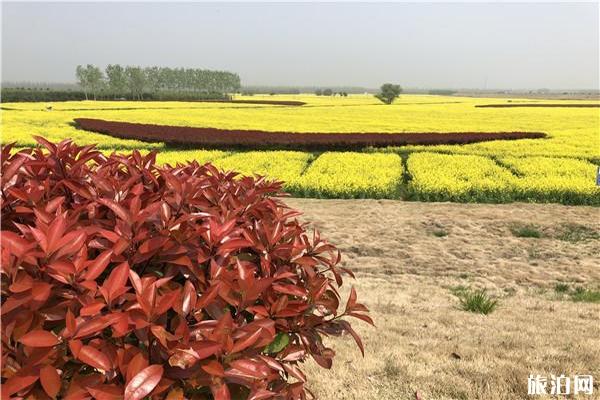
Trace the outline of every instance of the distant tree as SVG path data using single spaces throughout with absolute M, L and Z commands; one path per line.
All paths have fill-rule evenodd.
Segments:
M 241 79 L 239 75 L 235 73 L 229 73 L 228 71 L 228 83 L 229 85 L 228 89 L 233 92 L 238 92 L 241 88 Z
M 343 92 L 341 93 L 343 97 L 347 97 L 348 95 L 348 93 L 347 92 Z
M 152 67 L 148 67 L 144 69 L 146 83 L 152 94 L 158 94 L 160 90 L 163 85 L 161 73 L 161 68 L 156 66 Z
M 316 89 L 315 91 L 315 95 L 317 96 L 321 96 L 323 93 L 324 92 L 320 89 Z
M 87 68 L 88 72 L 88 80 L 90 87 L 90 89 L 93 94 L 94 100 L 98 99 L 97 98 L 97 94 L 103 89 L 104 85 L 104 77 L 103 73 L 100 68 L 88 64 Z
M 144 93 L 150 92 L 152 98 L 160 98 L 164 95 L 168 97 L 179 97 L 194 96 L 190 92 L 213 94 L 239 93 L 241 86 L 241 80 L 238 74 L 225 71 L 217 71 L 189 68 L 148 67 L 144 68 L 133 66 L 108 65 L 106 69 L 106 81 L 102 72 L 97 66 L 89 65 L 76 67 L 76 75 L 79 85 L 83 90 L 86 100 L 92 93 L 95 100 L 100 93 L 104 98 L 108 93 L 113 96 L 122 95 L 129 92 L 134 99 L 142 99 Z M 101 94 L 106 87 L 106 92 Z
M 146 79 L 145 74 L 143 69 L 139 67 L 127 66 L 125 69 L 125 73 L 127 81 L 127 85 L 134 99 L 142 100 L 144 88 L 146 83 Z
M 124 95 L 127 88 L 127 79 L 125 73 L 125 69 L 118 64 L 113 65 L 111 64 L 106 67 L 105 71 L 107 80 L 108 89 L 111 95 L 116 96 L 122 97 Z
M 331 89 L 324 89 L 322 93 L 325 96 L 332 96 L 333 92 Z
M 401 85 L 396 85 L 389 83 L 381 85 L 380 92 L 374 96 L 381 101 L 386 104 L 391 104 L 399 96 L 402 91 Z
M 88 93 L 89 87 L 87 71 L 82 65 L 77 65 L 76 70 L 76 76 L 78 83 L 81 87 L 84 92 L 86 100 L 88 100 Z
M 87 101 L 88 97 L 88 92 L 91 92 L 93 94 L 94 100 L 96 100 L 98 92 L 102 89 L 104 76 L 99 67 L 89 64 L 85 67 L 78 65 L 76 68 L 76 75 L 79 85 L 83 88 L 85 95 Z

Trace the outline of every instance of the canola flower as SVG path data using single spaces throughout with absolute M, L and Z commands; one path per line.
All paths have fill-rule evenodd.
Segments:
M 598 166 L 585 160 L 561 158 L 535 157 L 516 158 L 504 158 L 500 160 L 515 172 L 518 177 L 515 183 L 515 198 L 519 200 L 528 201 L 558 202 L 568 204 L 593 204 L 600 205 L 600 187 L 595 185 L 595 180 Z
M 480 156 L 443 154 L 422 152 L 410 155 L 407 162 L 408 172 L 412 178 L 408 186 L 409 195 L 415 199 L 426 201 L 494 202 L 511 201 L 513 197 L 511 191 L 515 184 L 516 177 L 507 169 L 496 164 L 492 159 Z
M 595 182 L 595 171 L 600 162 L 600 108 L 476 108 L 474 105 L 506 103 L 507 99 L 471 98 L 446 96 L 403 95 L 391 106 L 384 105 L 369 95 L 352 95 L 345 97 L 294 95 L 276 96 L 276 100 L 298 100 L 308 103 L 300 107 L 232 103 L 91 101 L 50 103 L 5 103 L 1 105 L 2 124 L 0 128 L 2 143 L 16 142 L 18 147 L 36 146 L 31 135 L 41 135 L 55 142 L 69 137 L 79 144 L 97 144 L 104 152 L 157 151 L 157 162 L 173 164 L 194 159 L 201 163 L 213 162 L 221 168 L 239 171 L 247 176 L 257 174 L 286 181 L 285 189 L 299 196 L 344 197 L 409 198 L 422 200 L 483 201 L 498 202 L 518 200 L 539 202 L 548 201 L 569 204 L 600 204 L 599 195 Z M 77 129 L 71 122 L 78 117 L 134 122 L 188 126 L 302 132 L 413 132 L 540 131 L 548 134 L 548 138 L 507 141 L 492 141 L 465 145 L 407 146 L 358 152 L 330 152 L 326 153 L 261 151 L 249 152 L 179 148 L 163 144 L 121 139 Z M 512 99 L 512 102 L 542 103 L 548 100 Z M 241 99 L 274 100 L 271 96 L 237 97 Z M 399 154 L 407 158 L 408 169 L 404 172 Z M 593 101 L 561 101 L 567 104 L 589 103 Z M 403 172 L 409 179 L 403 181 Z
M 214 165 L 222 169 L 227 170 L 236 171 L 243 175 L 250 176 L 254 175 L 267 176 L 272 179 L 286 182 L 286 188 L 292 182 L 297 180 L 313 158 L 311 153 L 296 151 L 250 151 L 248 152 L 240 152 L 214 161 Z
M 230 154 L 229 152 L 217 150 L 197 150 L 194 149 L 190 150 L 179 150 L 157 151 L 156 162 L 161 165 L 168 164 L 174 166 L 180 163 L 186 163 L 192 161 L 196 161 L 201 164 L 204 164 L 209 162 L 213 162 Z
M 358 198 L 394 198 L 399 196 L 399 187 L 402 177 L 402 159 L 396 154 L 344 152 L 326 152 L 316 159 L 309 167 L 303 175 L 296 180 L 289 182 L 290 190 L 294 193 L 309 197 Z

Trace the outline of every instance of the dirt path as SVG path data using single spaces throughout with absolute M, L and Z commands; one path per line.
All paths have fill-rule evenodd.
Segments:
M 421 399 L 526 399 L 528 374 L 593 374 L 600 383 L 600 303 L 571 302 L 569 295 L 554 291 L 557 283 L 567 284 L 570 292 L 578 287 L 600 289 L 600 208 L 515 203 L 503 205 L 404 202 L 398 201 L 287 199 L 289 205 L 303 211 L 305 220 L 313 222 L 322 234 L 342 250 L 345 264 L 358 273 L 356 285 L 360 298 L 371 308 L 377 329 L 355 323 L 365 342 L 367 354 L 362 358 L 350 339 L 344 338 L 332 341 L 338 355 L 330 372 L 310 365 L 311 387 L 322 399 L 414 399 L 417 391 Z M 498 310 L 487 316 L 461 311 L 451 289 L 459 286 L 486 289 L 500 300 Z M 541 234 L 542 238 L 521 238 L 512 233 L 525 225 Z M 600 398 L 600 388 L 596 382 L 595 394 L 585 398 Z

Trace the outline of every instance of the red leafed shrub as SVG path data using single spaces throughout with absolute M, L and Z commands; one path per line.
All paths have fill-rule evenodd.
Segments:
M 350 333 L 363 351 L 360 339 L 343 316 L 352 316 L 371 323 L 366 307 L 358 303 L 353 288 L 344 307 L 337 289 L 349 271 L 339 266 L 339 252 L 315 233 L 310 236 L 296 218 L 298 213 L 287 208 L 278 198 L 282 184 L 222 173 L 212 166 L 193 163 L 172 168 L 155 166 L 155 154 L 113 155 L 106 157 L 91 146 L 79 147 L 67 140 L 55 145 L 37 137 L 47 150 L 25 150 L 11 155 L 11 146 L 3 147 L 1 188 L 2 398 L 125 399 L 304 399 L 308 393 L 300 364 L 311 357 L 322 367 L 331 368 L 334 351 L 323 344 L 322 336 Z

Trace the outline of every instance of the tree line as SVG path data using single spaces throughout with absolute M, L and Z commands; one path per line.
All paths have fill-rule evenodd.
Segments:
M 90 98 L 107 97 L 119 98 L 124 97 L 129 97 L 135 100 L 143 100 L 145 94 L 150 94 L 154 98 L 160 99 L 163 94 L 170 98 L 175 94 L 180 94 L 184 97 L 189 97 L 190 93 L 207 94 L 221 94 L 235 92 L 240 89 L 241 83 L 239 75 L 231 72 L 209 70 L 193 68 L 185 68 L 122 66 L 118 64 L 109 64 L 103 72 L 98 66 L 87 64 L 86 66 L 78 65 L 76 69 L 76 77 L 79 85 L 85 94 L 86 99 Z
M 338 95 L 343 97 L 347 97 L 348 93 L 344 91 L 336 92 L 331 89 L 327 88 L 328 89 L 316 89 L 315 91 L 315 95 L 318 96 L 334 96 Z

